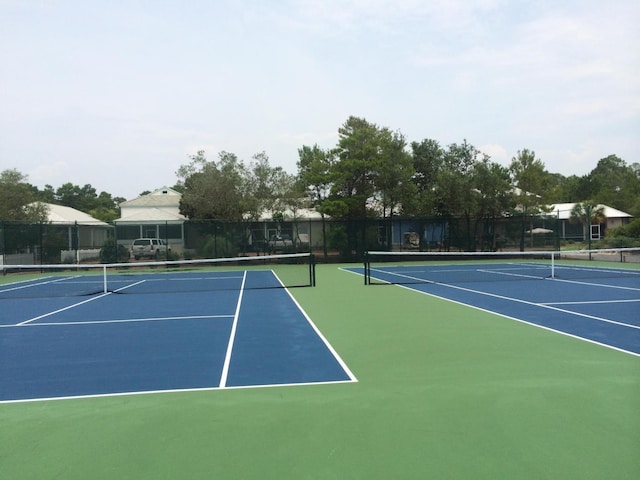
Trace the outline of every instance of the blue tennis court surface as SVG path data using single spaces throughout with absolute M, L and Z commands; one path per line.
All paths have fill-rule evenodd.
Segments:
M 491 312 L 632 354 L 640 356 L 640 270 L 628 269 L 567 266 L 556 268 L 555 278 L 549 278 L 542 274 L 548 267 L 537 265 L 486 263 L 488 264 L 392 265 L 377 264 L 369 273 L 373 283 L 401 284 L 406 288 Z M 355 273 L 364 274 L 364 267 L 347 269 Z
M 153 392 L 356 381 L 349 369 L 285 288 L 261 288 L 266 282 L 277 283 L 278 279 L 271 272 L 259 271 L 234 274 L 231 286 L 219 289 L 190 291 L 186 289 L 169 294 L 142 289 L 140 294 L 99 293 L 87 296 L 14 298 L 1 297 L 2 293 L 17 285 L 0 285 L 0 401 L 10 401 Z M 81 282 L 100 282 L 84 277 Z M 30 282 L 21 282 L 20 287 L 28 288 Z

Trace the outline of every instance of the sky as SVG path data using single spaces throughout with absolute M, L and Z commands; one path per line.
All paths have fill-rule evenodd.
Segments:
M 248 165 L 255 154 L 265 151 L 271 164 L 297 174 L 298 149 L 304 145 L 336 146 L 339 128 L 352 115 L 403 134 L 408 142 L 436 139 L 443 146 L 467 141 L 505 167 L 521 149 L 533 150 L 549 172 L 565 175 L 587 175 L 601 159 L 613 153 L 629 164 L 640 162 L 640 3 L 636 0 L 390 0 L 175 0 L 0 0 L 0 171 L 16 168 L 34 185 L 58 187 L 68 182 L 127 199 L 178 182 L 176 171 L 201 149 L 211 161 L 222 151 L 234 153 Z

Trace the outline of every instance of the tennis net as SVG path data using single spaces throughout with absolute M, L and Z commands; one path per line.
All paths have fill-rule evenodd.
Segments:
M 0 299 L 23 298 L 84 296 L 112 293 L 180 293 L 225 290 L 284 288 L 315 286 L 315 260 L 312 253 L 242 257 L 153 262 L 63 265 L 1 265 L 2 275 L 0 279 Z
M 546 279 L 583 280 L 612 277 L 626 278 L 632 285 L 640 284 L 640 248 L 558 251 L 502 252 L 388 252 L 370 251 L 365 254 L 364 269 L 365 284 L 457 283 Z

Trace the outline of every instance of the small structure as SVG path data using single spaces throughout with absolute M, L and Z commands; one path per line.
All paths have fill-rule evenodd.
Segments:
M 47 219 L 43 222 L 6 222 L 3 226 L 2 252 L 0 263 L 9 264 L 65 263 L 79 263 L 84 260 L 93 260 L 99 258 L 101 248 L 112 231 L 112 226 L 74 208 L 50 203 L 38 202 L 47 208 Z
M 101 248 L 107 238 L 112 227 L 107 223 L 99 220 L 86 213 L 67 206 L 46 203 L 48 211 L 47 221 L 52 225 L 64 226 L 68 228 L 69 236 L 69 246 L 71 250 L 75 245 L 79 248 Z M 73 239 L 73 234 L 74 228 L 77 232 L 77 238 Z

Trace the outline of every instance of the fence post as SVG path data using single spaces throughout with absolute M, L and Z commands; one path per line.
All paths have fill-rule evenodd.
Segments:
M 44 263 L 43 259 L 44 255 L 43 248 L 44 250 L 44 243 L 43 238 L 44 234 L 43 230 L 43 226 L 42 222 L 39 222 L 39 247 L 40 253 L 39 251 L 40 259 L 40 264 L 43 265 Z
M 75 252 L 75 256 L 76 264 L 80 264 L 80 257 L 79 250 L 80 248 L 79 229 L 77 221 L 74 221 L 74 225 L 72 231 L 72 245 L 73 249 Z

